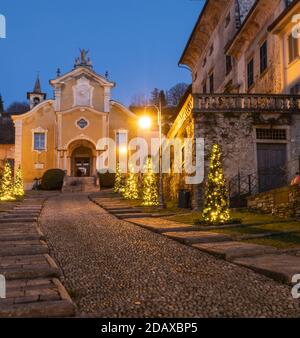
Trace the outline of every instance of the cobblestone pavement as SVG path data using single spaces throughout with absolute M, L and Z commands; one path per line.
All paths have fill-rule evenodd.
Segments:
M 243 268 L 215 258 L 190 247 L 184 245 L 126 222 L 119 220 L 91 202 L 85 194 L 63 194 L 47 201 L 41 217 L 42 227 L 52 249 L 52 254 L 60 264 L 65 276 L 65 284 L 78 307 L 80 316 L 119 317 L 300 317 L 300 301 L 292 299 L 290 287 L 283 285 Z

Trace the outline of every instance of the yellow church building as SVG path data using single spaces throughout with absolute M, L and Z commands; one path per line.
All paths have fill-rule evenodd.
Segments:
M 67 177 L 96 177 L 100 163 L 99 158 L 103 149 L 98 149 L 98 141 L 103 138 L 112 138 L 119 144 L 124 140 L 136 137 L 137 133 L 137 117 L 123 105 L 112 99 L 112 90 L 116 84 L 110 81 L 107 76 L 101 76 L 94 71 L 91 61 L 87 56 L 87 51 L 81 50 L 80 58 L 76 58 L 74 68 L 69 72 L 63 75 L 58 71 L 56 79 L 49 80 L 54 92 L 54 99 L 46 99 L 46 94 L 42 92 L 38 77 L 33 91 L 27 94 L 30 105 L 30 111 L 21 115 L 14 115 L 13 119 L 15 126 L 15 154 L 14 158 L 15 168 L 21 165 L 24 175 L 24 182 L 26 190 L 32 188 L 36 178 L 40 178 L 48 169 L 59 168 L 66 172 Z

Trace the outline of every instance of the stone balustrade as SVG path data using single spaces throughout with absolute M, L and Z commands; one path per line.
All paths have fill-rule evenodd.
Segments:
M 263 94 L 193 94 L 194 108 L 194 113 L 201 112 L 253 112 L 262 113 L 266 112 L 275 113 L 300 113 L 300 95 Z

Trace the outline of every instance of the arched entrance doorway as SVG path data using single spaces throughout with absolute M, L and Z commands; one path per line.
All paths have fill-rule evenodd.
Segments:
M 70 166 L 69 168 L 70 176 L 75 177 L 90 177 L 96 175 L 96 151 L 95 147 L 91 142 L 84 140 L 78 140 L 80 141 L 75 141 L 69 146 Z
M 88 148 L 83 146 L 80 146 L 73 151 L 72 156 L 72 165 L 73 177 L 90 177 L 91 175 L 92 153 L 91 149 Z

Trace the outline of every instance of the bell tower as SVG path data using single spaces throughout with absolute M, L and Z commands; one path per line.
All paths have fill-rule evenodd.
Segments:
M 33 91 L 27 93 L 27 99 L 29 100 L 30 108 L 31 109 L 32 109 L 37 105 L 46 100 L 46 93 L 43 93 L 41 89 L 40 79 L 38 74 L 37 77 L 34 87 Z

